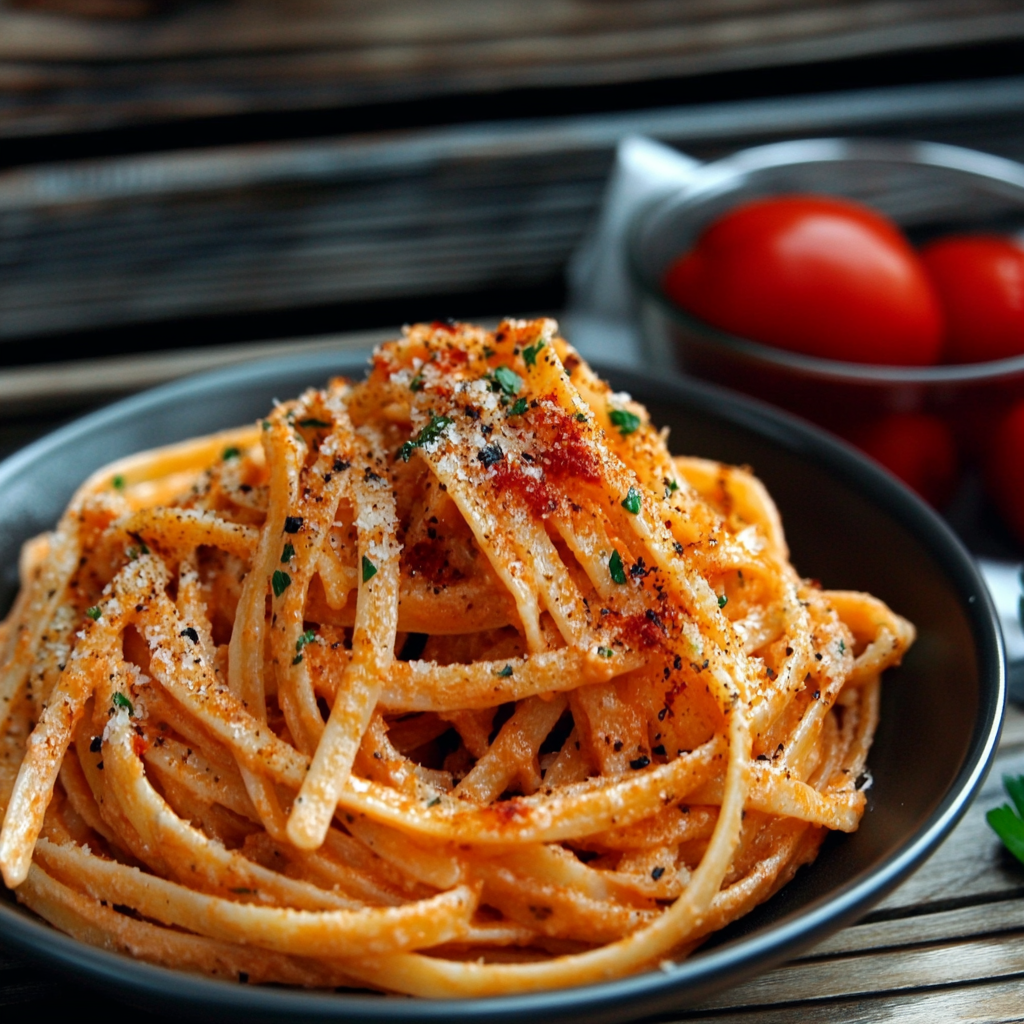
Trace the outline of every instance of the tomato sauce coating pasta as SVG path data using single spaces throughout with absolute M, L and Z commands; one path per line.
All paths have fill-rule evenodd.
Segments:
M 855 831 L 866 804 L 861 781 L 878 714 L 880 676 L 913 642 L 913 627 L 868 594 L 826 591 L 794 572 L 775 505 L 751 472 L 696 458 L 674 458 L 642 407 L 600 381 L 547 320 L 505 322 L 494 332 L 459 324 L 416 325 L 376 352 L 366 381 L 336 380 L 277 406 L 258 424 L 127 458 L 91 476 L 54 530 L 24 546 L 21 592 L 3 628 L 0 673 L 0 869 L 21 902 L 73 937 L 160 964 L 250 982 L 376 989 L 429 997 L 480 996 L 584 984 L 638 972 L 687 955 L 711 933 L 766 899 L 815 856 L 828 830 Z

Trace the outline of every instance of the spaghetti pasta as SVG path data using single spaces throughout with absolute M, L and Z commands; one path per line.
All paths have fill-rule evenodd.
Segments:
M 494 333 L 466 325 L 417 325 L 377 351 L 365 382 L 338 380 L 277 405 L 263 422 L 129 458 L 98 471 L 79 489 L 56 530 L 25 545 L 21 592 L 3 628 L 0 676 L 0 864 L 6 884 L 35 912 L 78 939 L 166 965 L 254 982 L 373 988 L 422 996 L 473 996 L 584 984 L 646 969 L 694 950 L 706 936 L 770 896 L 815 855 L 827 830 L 855 831 L 866 804 L 861 781 L 878 713 L 879 677 L 913 642 L 913 627 L 870 595 L 824 591 L 793 571 L 776 507 L 750 472 L 696 458 L 673 458 L 642 407 L 600 381 L 547 320 L 504 322 Z

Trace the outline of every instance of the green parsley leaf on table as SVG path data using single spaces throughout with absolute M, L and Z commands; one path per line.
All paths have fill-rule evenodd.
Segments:
M 1024 864 L 1024 776 L 1003 776 L 1004 787 L 1015 807 L 1005 804 L 987 811 L 986 819 L 1009 851 Z

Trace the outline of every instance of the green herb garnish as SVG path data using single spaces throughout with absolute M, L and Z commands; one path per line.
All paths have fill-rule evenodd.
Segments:
M 289 574 L 281 570 L 275 570 L 272 576 L 272 586 L 275 597 L 280 597 L 291 583 L 291 578 Z
M 1024 864 L 1024 776 L 1014 776 L 1003 775 L 1003 786 L 1013 802 L 1014 807 L 1004 804 L 987 812 L 986 819 L 1008 850 L 1020 861 Z
M 376 566 L 364 555 L 362 558 L 362 582 L 365 583 L 369 581 L 377 572 Z
M 511 664 L 506 664 L 503 668 L 499 670 L 495 673 L 498 677 L 507 678 L 513 676 L 513 670 Z
M 641 424 L 639 416 L 627 410 L 619 409 L 611 409 L 608 413 L 611 424 L 617 428 L 622 436 L 626 436 L 631 434 L 638 430 Z
M 509 396 L 515 396 L 522 386 L 523 382 L 522 378 L 510 368 L 504 365 L 500 365 L 493 370 L 492 379 L 505 394 Z
M 718 605 L 720 609 L 724 608 L 728 602 L 728 597 L 723 594 L 718 596 Z
M 611 577 L 616 584 L 624 585 L 627 581 L 624 566 L 619 552 L 615 550 L 610 557 L 608 564 Z
M 118 708 L 127 710 L 129 715 L 133 715 L 134 711 L 133 705 L 129 698 L 117 691 L 112 694 L 112 703 Z
M 614 653 L 612 649 L 603 646 L 599 646 L 597 652 L 599 656 L 605 658 L 609 658 L 613 657 Z
M 636 515 L 640 512 L 641 506 L 641 494 L 639 490 L 631 486 L 628 491 L 626 498 L 621 503 L 622 507 L 632 514 Z
M 287 563 L 294 557 L 295 553 L 293 545 L 289 542 L 284 545 L 280 560 L 281 563 Z
M 545 346 L 545 341 L 541 340 L 533 345 L 526 347 L 523 352 L 524 363 L 530 368 L 535 365 L 537 355 Z
M 518 398 L 509 411 L 508 415 L 512 416 L 516 416 L 524 414 L 527 411 L 528 403 L 526 398 Z
M 304 632 L 297 640 L 295 645 L 296 655 L 292 661 L 292 665 L 296 665 L 302 662 L 303 658 L 302 651 L 305 646 L 316 641 L 316 632 L 312 628 Z
M 423 428 L 416 437 L 404 443 L 399 450 L 399 456 L 403 462 L 408 462 L 414 450 L 440 438 L 447 427 L 452 424 L 451 417 L 432 415 L 430 422 Z
M 665 478 L 665 497 L 668 498 L 679 489 L 679 484 L 673 479 Z
M 93 606 L 87 609 L 85 613 L 88 617 L 94 621 L 98 620 L 102 614 L 101 608 L 98 606 Z
M 224 449 L 222 453 L 222 460 L 226 461 L 237 458 L 239 457 L 241 453 L 239 447 L 231 446 Z
M 120 475 L 115 475 L 112 479 L 111 484 L 114 489 L 119 490 L 123 490 L 126 484 L 124 476 Z

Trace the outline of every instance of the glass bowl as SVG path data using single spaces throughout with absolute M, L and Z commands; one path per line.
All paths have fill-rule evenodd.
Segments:
M 690 249 L 703 228 L 737 204 L 780 194 L 822 194 L 849 198 L 871 206 L 897 222 L 915 247 L 946 234 L 983 231 L 1012 236 L 1024 231 L 1024 165 L 971 150 L 939 144 L 861 140 L 821 139 L 788 142 L 749 149 L 702 168 L 693 183 L 641 210 L 629 234 L 628 262 L 637 293 L 647 360 L 652 367 L 668 367 L 748 393 L 799 414 L 849 438 L 884 413 L 924 412 L 938 415 L 950 425 L 962 453 L 975 458 L 994 423 L 1010 404 L 1024 396 L 1024 356 L 982 363 L 903 367 L 841 362 L 789 352 L 729 334 L 690 315 L 666 298 L 660 283 L 671 261 Z

